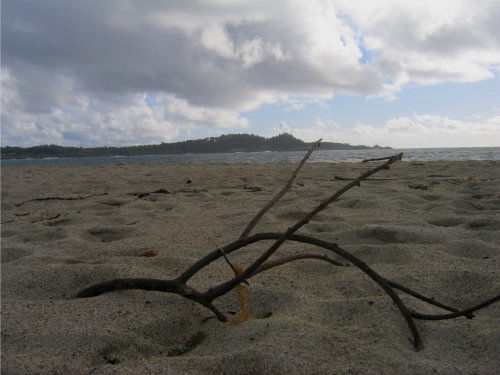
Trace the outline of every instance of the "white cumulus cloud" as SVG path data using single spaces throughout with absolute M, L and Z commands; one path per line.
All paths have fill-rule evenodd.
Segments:
M 241 129 L 250 125 L 241 114 L 267 104 L 297 100 L 319 100 L 342 94 L 392 97 L 407 84 L 426 85 L 450 81 L 469 82 L 491 78 L 500 67 L 500 2 L 491 0 L 398 1 L 394 0 L 364 1 L 337 0 L 209 1 L 152 0 L 134 1 L 112 0 L 90 2 L 86 0 L 3 0 L 2 5 L 2 84 L 2 144 L 41 142 L 75 144 L 156 142 L 182 136 L 184 129 Z M 145 106 L 143 98 L 147 94 L 156 94 L 158 107 Z M 299 108 L 303 105 L 297 101 L 291 107 Z
M 331 119 L 323 119 L 319 118 L 313 126 L 305 128 L 295 128 L 283 123 L 274 129 L 275 134 L 286 132 L 290 133 L 299 138 L 308 141 L 312 141 L 321 138 L 326 141 L 372 146 L 376 144 L 383 146 L 389 146 L 397 148 L 456 147 L 500 147 L 500 115 L 485 119 L 479 118 L 473 118 L 469 121 L 460 121 L 444 116 L 414 113 L 410 116 L 405 116 L 391 119 L 380 126 L 376 126 L 368 124 L 359 124 L 351 128 L 343 127 Z

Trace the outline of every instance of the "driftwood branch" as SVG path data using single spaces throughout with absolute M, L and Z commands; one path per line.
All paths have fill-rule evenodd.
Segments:
M 263 215 L 290 189 L 291 185 L 297 174 L 311 154 L 319 145 L 320 139 L 310 149 L 294 171 L 282 190 L 262 209 L 256 215 L 242 233 L 239 239 L 211 252 L 193 264 L 178 277 L 172 280 L 165 280 L 141 278 L 124 278 L 106 281 L 89 287 L 77 293 L 75 298 L 86 298 L 117 290 L 136 289 L 174 293 L 198 303 L 211 310 L 221 322 L 225 322 L 229 319 L 212 304 L 214 300 L 237 287 L 241 303 L 242 299 L 240 283 L 263 272 L 293 261 L 308 259 L 315 259 L 325 261 L 336 266 L 344 266 L 348 265 L 330 257 L 328 255 L 309 252 L 286 256 L 272 260 L 268 260 L 285 241 L 293 241 L 311 245 L 330 251 L 350 262 L 378 284 L 396 305 L 402 316 L 406 321 L 411 332 L 416 350 L 421 350 L 423 345 L 413 318 L 431 320 L 448 319 L 464 316 L 468 318 L 473 318 L 472 313 L 500 300 L 500 294 L 473 307 L 463 310 L 459 310 L 434 300 L 386 278 L 382 276 L 360 259 L 340 247 L 336 244 L 313 237 L 296 234 L 297 230 L 308 223 L 312 218 L 343 194 L 370 176 L 384 169 L 388 169 L 391 164 L 401 159 L 403 154 L 398 154 L 390 157 L 364 160 L 368 161 L 387 160 L 382 164 L 367 171 L 351 181 L 322 202 L 295 224 L 282 233 L 260 233 L 248 236 Z M 222 256 L 235 272 L 234 278 L 211 288 L 204 292 L 197 291 L 186 284 L 198 272 Z M 266 240 L 275 241 L 272 245 L 244 270 L 230 261 L 227 255 L 251 244 Z M 437 315 L 423 314 L 410 310 L 399 297 L 395 289 L 435 306 L 451 312 Z
M 137 289 L 151 291 L 167 292 L 177 294 L 200 304 L 213 311 L 219 320 L 223 322 L 227 321 L 225 315 L 221 312 L 207 300 L 201 297 L 199 292 L 183 283 L 176 282 L 175 280 L 165 280 L 145 278 L 122 278 L 106 281 L 92 286 L 82 290 L 76 294 L 75 298 L 87 298 L 97 296 L 104 293 L 120 290 L 124 290 Z
M 286 194 L 287 191 L 291 188 L 292 184 L 300 170 L 312 153 L 312 152 L 320 146 L 321 138 L 313 144 L 304 157 L 293 172 L 289 179 L 281 191 L 272 198 L 255 216 L 250 222 L 243 232 L 239 237 L 247 237 L 252 230 L 267 211 Z
M 224 322 L 228 319 L 201 293 L 189 287 L 183 282 L 177 280 L 140 279 L 126 278 L 112 280 L 101 283 L 80 291 L 75 297 L 80 298 L 94 297 L 100 294 L 117 290 L 138 289 L 175 293 L 211 309 L 220 321 Z M 289 240 L 312 244 L 334 252 L 352 263 L 376 282 L 386 292 L 396 305 L 407 322 L 414 337 L 414 345 L 417 350 L 422 349 L 422 342 L 412 318 L 427 319 L 427 315 L 417 313 L 409 310 L 390 286 L 398 286 L 398 284 L 383 277 L 362 261 L 336 244 L 317 239 L 313 237 L 298 235 L 292 235 Z M 266 262 L 255 271 L 250 277 L 270 269 L 295 260 L 310 258 L 325 260 L 339 266 L 339 262 L 320 254 L 313 254 L 305 253 Z M 253 236 L 235 242 L 233 246 L 227 248 L 227 252 L 232 252 L 258 241 L 280 238 L 283 233 L 260 233 Z M 461 311 L 437 302 L 440 308 L 457 311 L 457 313 L 436 316 L 440 319 L 447 319 L 469 314 L 496 302 L 500 297 L 498 296 L 465 311 Z M 403 291 L 426 302 L 436 305 L 433 300 L 403 287 Z M 223 256 L 219 251 L 214 251 L 211 257 L 205 257 L 205 266 Z M 437 320 L 434 315 L 430 315 L 431 319 Z
M 303 226 L 308 223 L 311 219 L 339 197 L 354 186 L 359 185 L 362 180 L 383 169 L 388 169 L 391 164 L 401 159 L 403 154 L 401 153 L 390 158 L 383 164 L 364 173 L 354 180 L 347 184 L 321 203 L 302 219 L 290 228 L 264 253 L 240 275 L 225 283 L 210 289 L 204 294 L 210 301 L 226 293 L 243 280 L 247 278 L 279 248 L 291 235 Z

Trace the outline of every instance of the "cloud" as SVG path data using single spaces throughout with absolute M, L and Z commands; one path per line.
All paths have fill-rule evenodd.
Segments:
M 415 113 L 409 117 L 400 117 L 391 119 L 381 126 L 377 126 L 366 124 L 359 124 L 351 128 L 344 128 L 331 119 L 317 119 L 315 126 L 308 128 L 293 128 L 284 123 L 274 129 L 275 135 L 286 131 L 305 141 L 313 141 L 321 138 L 325 141 L 348 143 L 355 145 L 362 144 L 372 146 L 376 144 L 398 148 L 453 147 L 500 147 L 500 116 L 495 116 L 487 119 L 475 118 L 470 121 L 461 121 L 442 116 L 425 114 L 421 115 Z
M 398 91 L 405 84 L 412 83 L 427 85 L 450 81 L 461 82 L 471 82 L 491 78 L 500 67 L 500 28 L 498 21 L 500 14 L 500 2 L 493 0 L 486 0 L 479 3 L 468 0 L 448 0 L 436 1 L 432 0 L 408 1 L 384 0 L 361 2 L 338 0 L 339 11 L 346 13 L 355 25 L 359 25 L 359 35 L 363 45 L 370 51 L 373 58 L 372 63 L 377 65 L 387 79 L 386 88 Z
M 133 1 L 113 0 L 89 2 L 84 0 L 3 0 L 2 5 L 1 41 L 2 48 L 2 90 L 7 93 L 7 99 L 2 98 L 2 143 L 57 142 L 88 144 L 96 142 L 127 143 L 125 136 L 131 136 L 131 142 L 155 142 L 182 135 L 183 129 L 246 128 L 249 122 L 239 114 L 275 102 L 292 103 L 291 108 L 299 109 L 310 100 L 327 99 L 339 94 L 391 97 L 406 84 L 426 85 L 449 81 L 467 82 L 491 78 L 500 65 L 499 1 L 475 2 L 463 0 L 433 1 L 356 1 L 338 0 L 284 1 L 165 1 L 153 0 Z M 161 108 L 149 108 L 142 99 L 146 94 L 156 94 Z M 124 132 L 114 131 L 121 126 Z
M 131 145 L 166 142 L 173 140 L 184 132 L 189 133 L 195 127 L 248 128 L 248 120 L 240 116 L 238 112 L 224 109 L 202 107 L 189 105 L 186 100 L 177 98 L 173 95 L 159 94 L 155 97 L 156 106 L 147 105 L 146 94 L 130 94 L 126 96 L 120 96 L 120 100 L 101 101 L 75 92 L 70 83 L 66 86 L 64 94 L 58 102 L 60 106 L 53 106 L 42 112 L 26 110 L 24 102 L 16 89 L 16 82 L 7 70 L 2 75 L 2 141 L 9 145 L 27 146 L 38 144 L 52 144 L 80 146 L 107 145 Z
M 97 2 L 53 0 L 49 1 L 7 1 L 3 3 L 4 18 L 2 25 L 3 64 L 17 77 L 24 76 L 25 72 L 53 78 L 55 86 L 60 77 L 68 76 L 75 80 L 80 90 L 93 95 L 121 94 L 125 92 L 161 91 L 187 100 L 193 105 L 218 107 L 241 111 L 253 109 L 263 103 L 276 101 L 290 94 L 303 95 L 327 95 L 334 89 L 344 92 L 376 93 L 380 82 L 376 69 L 361 66 L 358 61 L 361 54 L 350 28 L 337 17 L 334 3 L 312 2 L 306 6 L 286 1 L 277 1 L 264 6 L 264 2 L 252 2 L 252 7 L 240 2 L 229 2 L 225 5 L 200 2 L 175 2 L 149 1 L 133 2 L 115 1 Z

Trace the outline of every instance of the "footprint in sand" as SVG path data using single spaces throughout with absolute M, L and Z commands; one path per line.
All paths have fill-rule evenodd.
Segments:
M 424 195 L 419 195 L 419 197 L 428 201 L 436 201 L 441 200 L 444 198 L 440 195 L 436 194 L 426 194 Z
M 66 231 L 62 228 L 56 228 L 54 229 L 40 229 L 32 230 L 20 231 L 16 238 L 23 242 L 47 242 L 59 240 L 67 238 Z
M 96 202 L 98 203 L 106 206 L 115 207 L 120 207 L 132 201 L 130 200 L 118 199 L 110 198 L 106 198 L 104 199 L 100 199 Z
M 444 227 L 454 227 L 462 224 L 466 221 L 463 218 L 459 217 L 440 217 L 429 220 L 428 223 L 435 226 Z
M 272 214 L 272 216 L 279 220 L 283 220 L 292 222 L 296 222 L 304 218 L 309 212 L 305 211 L 296 210 L 294 211 L 288 211 Z M 324 222 L 337 221 L 342 219 L 337 217 L 333 218 L 332 216 L 324 214 L 317 214 L 311 221 L 323 223 Z
M 90 241 L 99 242 L 111 242 L 116 241 L 135 236 L 138 232 L 132 228 L 128 227 L 125 228 L 121 227 L 101 226 L 97 226 L 88 229 L 82 232 L 82 238 Z
M 280 220 L 295 222 L 301 219 L 308 214 L 307 213 L 306 211 L 302 211 L 294 210 L 295 211 L 290 211 L 277 213 L 272 215 L 274 217 Z
M 368 239 L 372 239 L 380 241 L 386 243 L 402 243 L 407 242 L 402 239 L 397 230 L 391 228 L 377 227 L 373 227 L 371 228 L 366 228 L 359 230 L 357 234 L 359 238 Z
M 1 263 L 5 263 L 20 259 L 30 255 L 34 252 L 32 251 L 27 249 L 17 248 L 8 247 L 4 247 L 1 251 Z
M 476 200 L 473 200 L 461 199 L 459 200 L 455 200 L 453 203 L 455 207 L 461 209 L 461 210 L 472 211 L 481 211 L 485 210 L 485 209 L 481 203 Z
M 306 227 L 306 229 L 314 233 L 323 233 L 334 232 L 339 229 L 339 224 L 334 222 L 330 223 L 315 223 L 313 222 Z
M 373 244 L 387 244 L 410 243 L 425 244 L 434 242 L 438 240 L 436 236 L 422 228 L 406 227 L 401 227 L 371 226 L 353 231 L 357 238 L 365 240 Z
M 489 219 L 485 218 L 483 219 L 479 219 L 471 221 L 467 223 L 467 227 L 470 229 L 475 230 L 489 230 L 494 231 L 498 229 L 499 228 L 498 221 L 494 219 Z
M 486 242 L 483 241 L 470 239 L 471 240 L 464 240 L 453 242 L 446 246 L 444 250 L 451 255 L 460 257 L 464 258 L 477 259 L 487 259 L 493 255 L 496 251 L 494 247 Z
M 478 272 L 470 271 L 465 271 L 447 270 L 436 276 L 436 280 L 437 284 L 441 290 L 461 290 L 461 295 L 455 296 L 458 300 L 469 294 L 476 295 L 479 290 L 486 290 L 497 285 L 498 280 L 496 276 Z
M 63 219 L 58 219 L 47 221 L 45 224 L 48 226 L 54 227 L 70 225 L 70 224 L 74 224 L 74 220 L 73 220 L 70 218 L 61 218 Z
M 356 209 L 369 208 L 373 208 L 377 207 L 378 203 L 377 202 L 373 200 L 363 199 L 348 199 L 344 200 L 340 200 L 336 205 L 343 208 Z
M 412 247 L 405 244 L 391 244 L 387 243 L 382 246 L 364 245 L 358 245 L 351 248 L 350 251 L 356 256 L 368 264 L 372 265 L 381 264 L 411 264 L 413 260 Z

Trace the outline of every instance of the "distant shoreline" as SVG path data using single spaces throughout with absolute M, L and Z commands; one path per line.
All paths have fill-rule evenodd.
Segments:
M 274 163 L 295 163 L 302 159 L 305 151 L 256 151 L 254 152 L 195 153 L 156 155 L 115 155 L 80 157 L 59 157 L 55 156 L 34 158 L 2 159 L 0 163 L 2 167 L 9 166 L 80 166 L 150 164 L 161 164 L 165 163 L 184 164 L 198 163 L 209 164 Z M 403 161 L 416 162 L 439 161 L 500 160 L 500 148 L 436 148 L 414 149 L 366 149 L 344 150 L 326 150 L 322 148 L 312 155 L 310 162 L 314 163 L 318 162 L 333 163 L 359 162 L 365 159 L 384 157 L 401 152 L 403 153 Z
M 306 151 L 301 149 L 293 149 L 289 150 L 266 150 L 236 151 L 228 150 L 230 151 L 210 152 L 196 152 L 174 153 L 150 154 L 100 154 L 78 155 L 64 154 L 59 156 L 49 155 L 28 155 L 28 154 L 18 157 L 11 157 L 14 155 L 1 155 L 0 160 L 16 160 L 37 159 L 41 159 L 45 160 L 54 159 L 80 158 L 117 157 L 123 157 L 142 156 L 146 157 L 163 156 L 169 156 L 167 155 L 177 156 L 201 155 L 208 154 L 236 154 L 253 153 L 276 152 L 301 152 Z M 369 150 L 373 148 L 354 148 L 351 150 Z M 341 151 L 344 149 L 327 149 L 323 148 L 323 150 L 337 151 Z M 384 147 L 379 149 L 385 149 Z
M 67 147 L 55 145 L 42 145 L 24 148 L 8 146 L 1 148 L 0 158 L 5 160 L 12 159 L 42 159 L 52 157 L 66 158 L 87 157 L 139 156 L 154 155 L 176 155 L 222 153 L 282 151 L 306 151 L 312 143 L 308 143 L 298 139 L 289 134 L 285 133 L 274 137 L 267 138 L 259 136 L 246 134 L 231 134 L 208 138 L 171 143 L 165 143 L 150 145 L 115 147 L 92 147 L 88 148 L 78 147 Z M 325 150 L 350 150 L 373 149 L 390 149 L 390 147 L 356 145 L 356 146 L 342 143 L 322 142 L 321 148 Z

